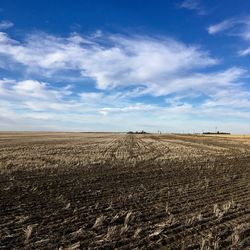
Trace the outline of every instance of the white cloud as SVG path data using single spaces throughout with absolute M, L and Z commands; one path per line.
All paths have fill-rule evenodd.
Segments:
M 69 96 L 73 93 L 69 90 L 69 86 L 63 87 L 59 89 L 52 87 L 47 83 L 34 80 L 29 80 L 19 81 L 7 79 L 2 79 L 0 82 L 0 95 L 1 99 L 6 101 L 12 103 L 11 108 L 14 109 L 16 108 L 21 109 L 21 108 L 36 111 L 61 110 L 61 111 L 71 109 L 79 104 L 71 100 L 65 101 L 64 99 Z
M 8 21 L 4 20 L 6 21 L 1 21 L 0 24 L 0 30 L 3 30 L 8 29 L 14 26 L 14 24 L 12 22 Z
M 242 50 L 241 50 L 237 53 L 241 56 L 245 56 L 250 55 L 250 46 L 249 48 Z
M 233 19 L 227 19 L 229 20 L 225 20 L 219 23 L 212 25 L 208 27 L 208 33 L 210 34 L 214 34 L 227 30 L 231 28 L 237 24 L 237 21 Z
M 237 88 L 233 87 L 233 88 L 222 89 L 217 93 L 216 93 L 208 100 L 203 104 L 203 107 L 208 107 L 212 108 L 219 107 L 230 107 L 230 109 L 249 109 L 250 105 L 250 92 L 242 90 L 242 88 Z
M 212 121 L 237 117 L 243 120 L 250 119 L 250 113 L 246 108 L 249 104 L 250 98 L 244 85 L 248 73 L 245 69 L 238 67 L 216 70 L 214 67 L 221 62 L 199 46 L 187 45 L 176 40 L 164 37 L 150 38 L 146 36 L 138 36 L 128 37 L 117 35 L 106 35 L 100 32 L 87 38 L 74 33 L 68 37 L 59 37 L 46 34 L 37 34 L 29 36 L 23 41 L 12 40 L 6 33 L 0 32 L 0 59 L 7 70 L 16 72 L 19 68 L 25 80 L 0 79 L 0 109 L 5 106 L 5 111 L 0 116 L 0 130 L 4 120 L 7 124 L 8 115 L 25 127 L 28 122 L 33 124 L 31 128 L 40 127 L 36 124 L 42 119 L 44 127 L 53 128 L 65 128 L 69 125 L 76 130 L 86 128 L 93 130 L 100 130 L 102 125 L 104 130 L 110 126 L 125 130 L 129 124 L 133 128 L 144 129 L 136 126 L 145 122 L 145 126 L 153 126 L 153 123 L 162 128 L 169 120 L 178 121 L 188 121 L 195 118 L 200 119 L 197 123 L 208 119 Z M 42 76 L 46 79 L 50 79 L 54 76 L 67 76 L 67 82 L 71 78 L 70 71 L 78 72 L 80 78 L 90 78 L 96 82 L 89 91 L 83 93 L 73 86 L 57 87 L 47 80 L 41 81 L 35 80 L 37 76 Z M 169 95 L 166 103 L 145 103 L 136 99 L 144 95 L 148 95 L 152 98 Z M 192 99 L 204 95 L 204 101 L 194 105 L 188 98 Z
M 247 16 L 245 17 L 231 18 L 218 23 L 213 25 L 210 25 L 207 29 L 209 34 L 215 34 L 224 32 L 225 33 L 228 35 L 232 36 L 236 36 L 240 37 L 245 40 L 249 41 L 250 39 L 250 16 Z
M 207 30 L 209 34 L 215 34 L 224 32 L 226 35 L 239 37 L 246 42 L 250 43 L 250 16 L 246 16 L 246 17 L 233 18 L 225 20 L 219 23 L 209 26 Z M 246 56 L 250 54 L 250 49 L 246 48 L 238 51 L 238 55 L 241 56 Z
M 21 81 L 19 82 L 15 85 L 13 87 L 14 90 L 17 94 L 26 96 L 42 98 L 47 98 L 45 90 L 46 86 L 46 83 L 41 83 L 37 81 L 31 80 L 24 80 L 26 81 Z
M 194 93 L 203 93 L 209 95 L 216 93 L 220 89 L 226 88 L 231 86 L 236 85 L 236 86 L 240 84 L 240 79 L 245 77 L 246 72 L 247 71 L 241 68 L 234 67 L 223 71 L 214 72 L 210 73 L 194 73 L 191 75 L 187 75 L 168 79 L 167 84 L 157 85 L 153 85 L 149 87 L 147 91 L 152 94 L 153 93 L 158 96 L 172 93 L 179 94 L 185 92 L 189 95 L 189 92 Z
M 232 132 L 237 130 L 235 119 L 238 119 L 238 125 L 247 123 L 250 118 L 249 106 L 250 102 L 250 95 L 244 90 L 244 86 L 239 87 L 234 83 L 237 79 L 237 70 L 231 70 L 231 87 L 222 84 L 222 88 L 217 88 L 211 95 L 208 90 L 208 99 L 202 104 L 197 106 L 183 99 L 190 93 L 184 91 L 184 96 L 176 95 L 172 99 L 179 97 L 178 101 L 171 101 L 166 105 L 148 104 L 131 101 L 125 97 L 102 92 L 81 93 L 78 100 L 75 96 L 66 95 L 64 87 L 60 90 L 51 89 L 49 83 L 44 84 L 33 80 L 17 82 L 19 81 L 2 80 L 4 90 L 7 95 L 1 97 L 0 102 L 0 130 L 62 130 L 113 131 L 140 130 L 153 131 L 159 129 L 167 131 L 193 132 L 193 129 L 210 129 L 217 125 L 222 129 Z M 57 91 L 61 94 L 53 95 L 50 91 Z M 46 93 L 47 99 L 42 95 L 36 93 Z M 31 86 L 31 94 L 29 88 L 26 92 L 28 86 Z M 243 126 L 246 132 L 247 128 Z
M 152 111 L 157 109 L 157 106 L 150 105 L 146 105 L 141 103 L 137 103 L 132 105 L 123 107 L 114 107 L 116 108 L 105 107 L 99 110 L 101 111 L 98 111 L 102 114 L 114 113 L 127 112 L 131 112 L 144 111 L 144 112 L 148 111 Z
M 249 41 L 250 39 L 250 16 L 247 16 L 243 17 L 236 17 L 228 19 L 213 25 L 210 25 L 207 30 L 208 30 L 208 33 L 213 34 L 224 32 L 226 32 L 227 35 L 234 36 L 238 36 L 247 41 Z
M 93 92 L 84 92 L 86 93 L 82 93 L 78 94 L 80 95 L 82 101 L 85 102 L 93 102 L 100 101 L 103 97 L 104 99 L 104 97 L 103 93 Z
M 189 9 L 189 10 L 193 10 L 198 11 L 196 12 L 200 15 L 205 15 L 208 13 L 203 9 L 205 8 L 201 7 L 200 2 L 197 0 L 186 0 L 184 1 L 180 4 L 181 9 L 182 8 Z
M 73 70 L 79 71 L 85 77 L 89 77 L 95 80 L 98 88 L 102 89 L 113 88 L 120 86 L 137 85 L 143 85 L 147 86 L 158 81 L 161 84 L 166 84 L 166 78 L 187 74 L 194 70 L 198 70 L 205 67 L 217 64 L 218 60 L 209 56 L 208 52 L 202 50 L 196 46 L 188 46 L 172 39 L 166 38 L 133 37 L 109 36 L 103 38 L 105 42 L 110 45 L 105 46 L 100 42 L 90 40 L 90 38 L 82 38 L 75 35 L 68 38 L 63 38 L 45 35 L 35 35 L 28 37 L 24 44 L 9 38 L 5 33 L 0 33 L 0 53 L 11 60 L 6 67 L 11 64 L 17 63 L 26 67 L 28 72 L 36 72 L 40 75 L 51 74 L 62 71 Z
M 206 52 L 202 51 L 195 47 L 189 47 L 170 39 L 162 40 L 157 40 L 139 37 L 139 38 L 126 39 L 121 37 L 113 37 L 112 40 L 115 43 L 113 47 L 105 49 L 100 48 L 90 55 L 87 58 L 83 63 L 85 69 L 84 74 L 97 80 L 97 86 L 102 89 L 119 86 L 136 84 L 137 85 L 147 85 L 156 82 L 166 83 L 166 78 L 172 75 L 181 74 L 190 70 L 197 69 L 216 64 L 217 60 L 210 57 Z

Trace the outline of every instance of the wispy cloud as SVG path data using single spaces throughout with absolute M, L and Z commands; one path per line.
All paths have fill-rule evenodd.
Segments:
M 244 16 L 246 17 L 236 17 L 224 20 L 216 24 L 211 25 L 207 28 L 209 34 L 215 34 L 224 32 L 228 35 L 233 36 L 238 36 L 246 40 L 250 40 L 250 17 L 248 16 Z
M 216 34 L 221 33 L 225 34 L 229 36 L 233 36 L 241 38 L 244 42 L 250 42 L 250 19 L 249 15 L 244 17 L 240 17 L 236 18 L 236 17 L 225 20 L 216 24 L 212 25 L 207 28 L 208 32 L 208 33 L 213 35 Z M 242 56 L 246 56 L 250 54 L 250 52 L 249 48 L 247 48 L 238 51 L 238 55 Z
M 103 37 L 99 40 L 94 38 L 82 37 L 78 35 L 74 35 L 67 38 L 38 34 L 27 37 L 26 42 L 21 43 L 12 39 L 5 33 L 0 33 L 0 53 L 7 58 L 5 67 L 16 64 L 16 69 L 21 66 L 22 72 L 26 67 L 26 73 L 36 73 L 39 75 L 52 75 L 57 72 L 72 70 L 78 71 L 82 77 L 88 77 L 95 80 L 97 88 L 104 89 L 133 85 L 142 85 L 146 87 L 156 84 L 161 85 L 165 85 L 169 80 L 180 76 L 187 75 L 196 70 L 215 65 L 219 62 L 217 59 L 210 56 L 209 53 L 196 46 L 188 46 L 175 40 L 168 38 L 131 37 L 125 37 L 117 35 L 107 36 Z
M 208 33 L 211 34 L 215 34 L 220 32 L 225 31 L 235 26 L 238 22 L 237 20 L 233 19 L 227 19 L 229 20 L 225 20 L 219 23 L 212 25 L 208 27 Z
M 210 74 L 207 78 L 203 75 L 191 80 L 188 84 L 188 91 L 170 92 L 176 94 L 168 98 L 166 105 L 153 103 L 149 104 L 131 100 L 124 89 L 123 96 L 118 94 L 112 94 L 108 91 L 100 92 L 84 92 L 76 95 L 70 91 L 68 86 L 59 88 L 52 87 L 52 84 L 33 80 L 19 81 L 7 79 L 0 80 L 0 128 L 5 129 L 16 128 L 20 129 L 22 126 L 27 129 L 65 130 L 69 130 L 68 126 L 76 130 L 112 130 L 114 127 L 119 130 L 134 129 L 148 129 L 148 126 L 157 127 L 162 130 L 168 123 L 168 127 L 173 122 L 173 131 L 180 131 L 183 122 L 188 123 L 191 129 L 190 121 L 197 119 L 199 122 L 207 121 L 203 128 L 212 127 L 219 120 L 227 120 L 227 129 L 231 128 L 229 123 L 230 119 L 239 119 L 244 121 L 250 118 L 249 106 L 250 102 L 250 96 L 239 79 L 244 76 L 245 71 L 235 68 L 230 69 L 230 70 L 214 74 Z M 206 98 L 198 105 L 194 105 L 192 101 L 187 100 L 187 97 L 195 98 L 195 92 L 198 98 L 200 93 L 206 94 Z M 193 80 L 195 85 L 189 85 Z M 9 127 L 5 124 L 12 123 Z M 185 127 L 185 131 L 188 131 L 188 127 Z M 113 127 L 110 128 L 111 123 Z
M 159 107 L 152 105 L 148 105 L 141 103 L 135 103 L 135 104 L 123 107 L 112 107 L 114 108 L 109 107 L 105 107 L 100 109 L 100 113 L 106 115 L 109 113 L 113 113 L 128 112 L 132 112 L 143 111 L 141 112 L 152 111 L 158 109 L 159 109 Z
M 241 50 L 237 53 L 241 56 L 245 56 L 250 55 L 250 47 L 247 48 L 243 50 Z
M 8 21 L 4 20 L 6 21 L 1 21 L 0 24 L 0 30 L 3 30 L 8 29 L 14 26 L 14 24 L 12 22 Z
M 69 70 L 77 70 L 81 75 L 80 77 L 87 77 L 94 80 L 98 89 L 104 91 L 116 90 L 116 96 L 105 95 L 100 92 L 80 93 L 81 102 L 84 102 L 88 106 L 92 103 L 97 103 L 105 105 L 104 99 L 115 102 L 118 106 L 118 100 L 132 98 L 145 95 L 158 96 L 162 96 L 172 94 L 179 95 L 185 93 L 202 93 L 208 95 L 212 95 L 220 89 L 231 86 L 238 82 L 247 73 L 244 69 L 235 67 L 227 69 L 223 71 L 214 71 L 210 73 L 200 73 L 199 71 L 218 64 L 219 60 L 210 56 L 209 53 L 196 46 L 188 46 L 175 40 L 168 38 L 128 37 L 113 35 L 102 36 L 100 40 L 91 37 L 82 37 L 76 34 L 66 38 L 38 34 L 27 37 L 26 42 L 23 44 L 10 38 L 5 34 L 2 33 L 2 42 L 0 48 L 0 52 L 9 58 L 12 64 L 22 65 L 27 68 L 27 72 L 35 72 L 40 75 L 46 72 L 52 75 L 57 72 L 66 72 Z M 46 83 L 34 81 L 23 81 L 16 84 L 14 88 L 17 94 L 42 98 L 47 96 L 60 95 L 55 90 L 43 91 L 48 87 Z M 29 101 L 25 103 L 28 108 L 40 109 L 49 105 L 39 105 Z M 59 106 L 51 99 L 51 109 L 59 109 Z M 113 107 L 109 111 L 116 110 L 127 110 L 127 108 L 121 108 L 117 109 Z M 129 86 L 133 89 L 128 90 L 123 90 Z M 117 92 L 121 90 L 120 94 Z
M 17 107 L 21 108 L 26 108 L 32 110 L 38 111 L 43 110 L 54 110 L 52 109 L 59 110 L 57 109 L 63 110 L 67 105 L 72 108 L 76 104 L 74 103 L 65 101 L 64 98 L 71 95 L 72 92 L 67 87 L 55 88 L 49 84 L 44 82 L 40 82 L 36 80 L 27 80 L 19 81 L 7 79 L 2 79 L 0 82 L 0 98 L 5 101 L 13 104 L 17 104 Z M 72 103 L 72 106 L 68 105 Z
M 243 120 L 250 119 L 250 113 L 246 108 L 249 104 L 250 98 L 245 87 L 245 83 L 249 71 L 240 67 L 216 68 L 221 62 L 202 47 L 195 45 L 188 45 L 168 37 L 129 36 L 113 35 L 98 32 L 98 35 L 83 36 L 75 33 L 67 37 L 54 36 L 42 33 L 38 33 L 27 36 L 25 40 L 13 40 L 7 33 L 1 32 L 0 37 L 0 59 L 5 63 L 1 65 L 6 71 L 18 73 L 20 80 L 2 78 L 0 82 L 0 129 L 7 128 L 8 116 L 13 120 L 12 124 L 30 128 L 27 124 L 32 124 L 32 128 L 64 129 L 69 125 L 76 130 L 104 130 L 110 126 L 123 130 L 127 128 L 143 128 L 143 124 L 148 127 L 155 125 L 163 128 L 169 120 L 178 121 L 186 121 L 194 119 L 206 120 L 211 125 L 215 119 L 228 119 L 235 116 Z M 87 92 L 75 88 L 74 83 L 68 82 L 75 77 L 79 78 L 78 84 L 85 84 L 80 79 L 89 79 L 93 85 Z M 63 85 L 55 85 L 48 80 L 59 75 L 64 83 Z M 150 98 L 161 98 L 166 98 L 168 102 L 158 103 L 150 102 Z M 204 97 L 195 104 L 194 98 Z M 149 100 L 144 102 L 143 96 L 150 96 Z M 37 80 L 42 76 L 44 80 Z M 73 70 L 74 76 L 70 77 Z
M 202 7 L 199 0 L 187 0 L 183 1 L 180 5 L 180 8 L 183 8 L 196 11 L 198 15 L 206 15 L 207 13 L 204 8 L 205 7 Z

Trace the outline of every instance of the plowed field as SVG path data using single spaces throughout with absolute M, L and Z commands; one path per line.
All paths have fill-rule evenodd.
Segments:
M 101 133 L 0 133 L 0 249 L 204 249 L 249 249 L 250 245 L 250 136 L 202 136 L 180 135 L 133 135 Z

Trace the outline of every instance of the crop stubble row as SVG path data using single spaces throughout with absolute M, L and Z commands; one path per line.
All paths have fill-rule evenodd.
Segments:
M 124 249 L 138 248 L 147 249 L 206 249 L 210 248 L 215 249 L 247 249 L 250 243 L 250 163 L 250 149 L 249 138 L 162 135 L 78 134 L 56 134 L 21 134 L 1 135 L 0 146 L 0 186 L 1 190 L 0 205 L 0 248 L 5 249 L 21 248 L 32 249 L 64 248 L 97 249 L 119 248 Z

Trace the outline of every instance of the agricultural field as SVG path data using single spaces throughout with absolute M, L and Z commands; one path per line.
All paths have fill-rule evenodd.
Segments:
M 129 135 L 114 133 L 0 133 L 0 249 L 149 249 L 250 249 L 250 136 L 210 136 L 162 134 Z

